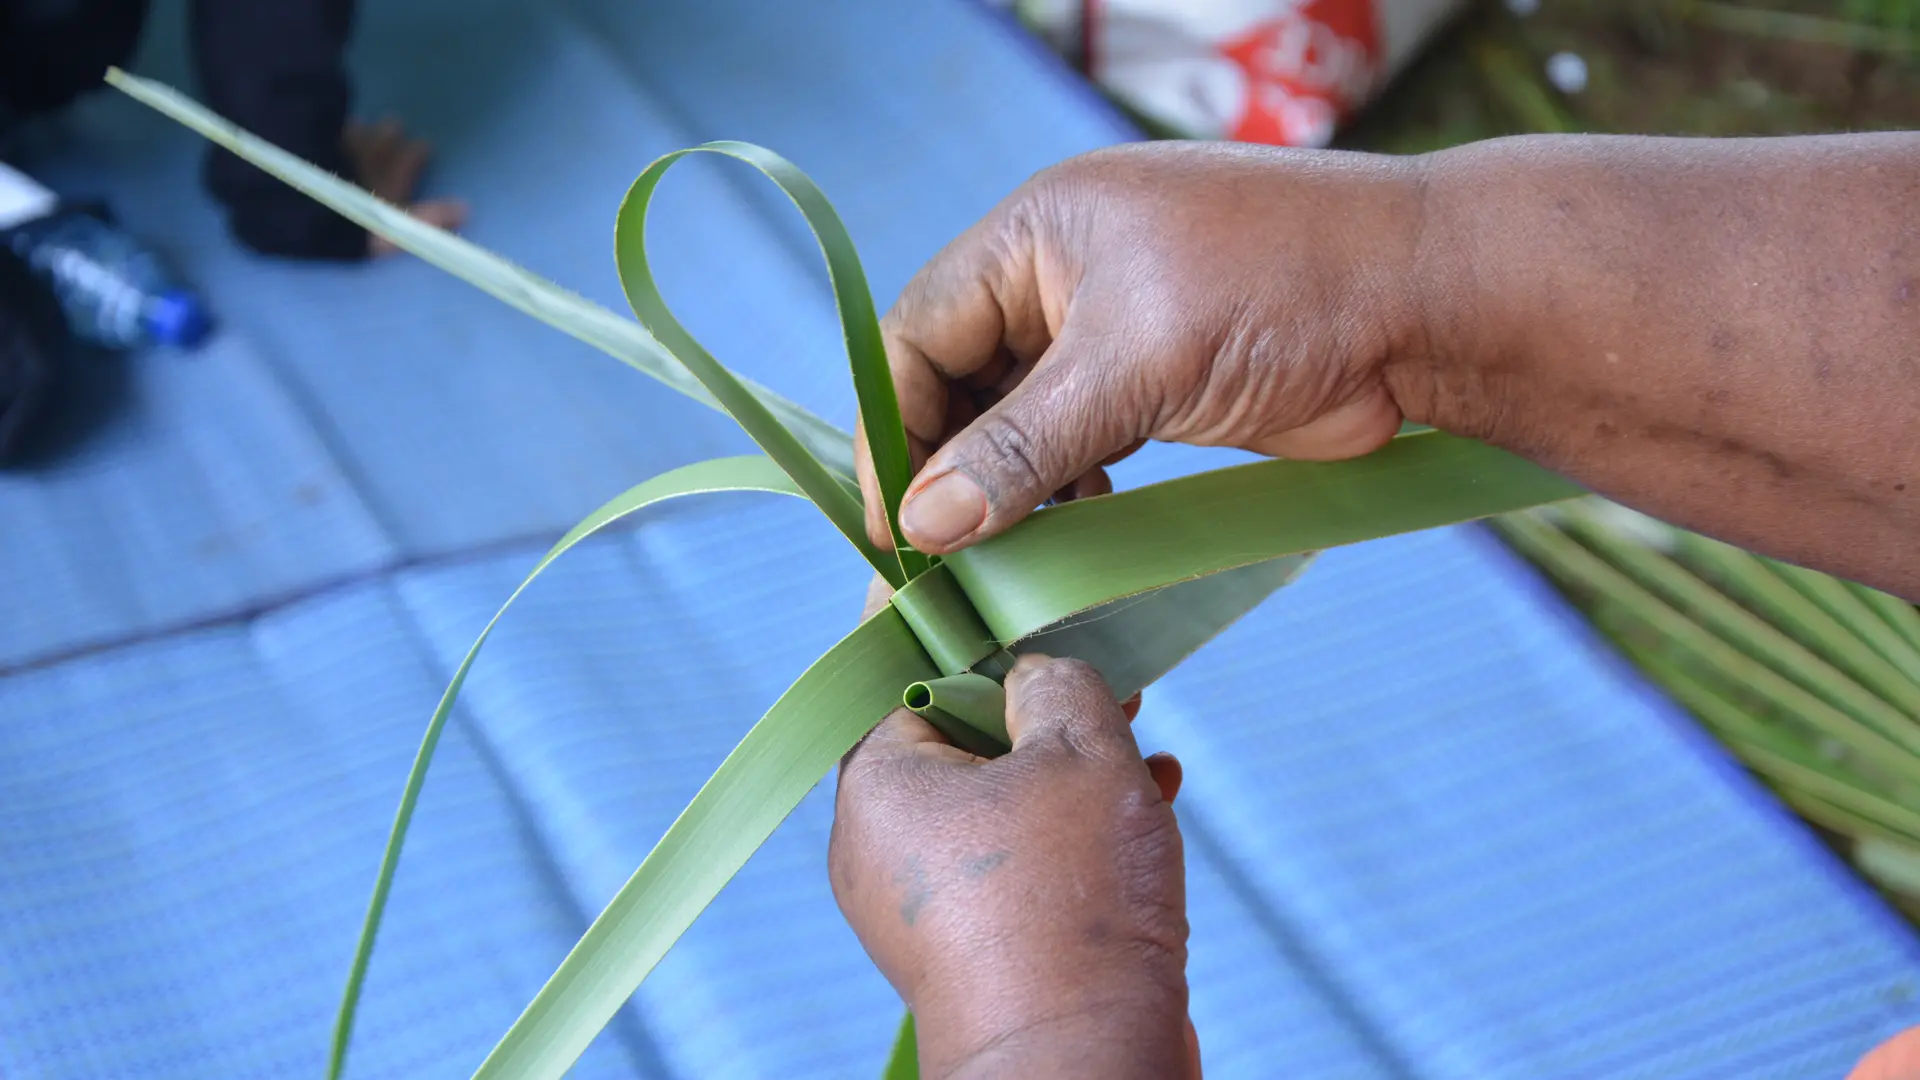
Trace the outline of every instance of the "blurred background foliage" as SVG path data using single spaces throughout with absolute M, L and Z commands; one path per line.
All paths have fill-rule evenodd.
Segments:
M 1912 128 L 1920 125 L 1920 0 L 1534 0 L 1530 15 L 1524 0 L 1481 0 L 1427 51 L 1343 137 L 1343 145 L 1393 152 L 1420 152 L 1504 134 L 1558 131 L 1727 136 Z M 1563 51 L 1583 60 L 1587 85 L 1577 93 L 1561 93 L 1547 79 L 1548 60 Z
M 1621 653 L 1658 684 L 1910 916 L 1920 920 L 1920 614 L 1903 601 L 1692 535 L 1596 499 L 1495 521 L 1494 530 L 1543 570 Z M 1561 131 L 1725 136 L 1920 128 L 1920 0 L 1497 0 L 1476 5 L 1342 137 L 1344 146 L 1398 152 L 1419 152 L 1506 134 Z

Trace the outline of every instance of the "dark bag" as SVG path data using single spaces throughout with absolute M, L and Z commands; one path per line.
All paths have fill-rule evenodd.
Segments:
M 21 259 L 5 247 L 0 245 L 0 466 L 12 463 L 47 412 L 57 350 L 61 347 L 63 325 L 52 293 Z

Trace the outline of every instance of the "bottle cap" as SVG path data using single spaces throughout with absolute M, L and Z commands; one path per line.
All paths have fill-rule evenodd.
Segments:
M 192 348 L 204 340 L 212 329 L 212 318 L 202 299 L 188 290 L 175 288 L 161 293 L 150 300 L 143 313 L 143 319 L 152 337 L 159 343 L 180 348 Z

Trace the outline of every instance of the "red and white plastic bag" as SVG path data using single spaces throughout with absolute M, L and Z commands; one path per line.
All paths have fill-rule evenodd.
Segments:
M 1022 19 L 1067 56 L 1078 60 L 1101 87 L 1147 119 L 1187 137 L 1314 147 L 1327 145 L 1339 123 L 1351 116 L 1407 64 L 1427 37 L 1465 3 L 1460 0 L 1017 0 L 1012 4 Z

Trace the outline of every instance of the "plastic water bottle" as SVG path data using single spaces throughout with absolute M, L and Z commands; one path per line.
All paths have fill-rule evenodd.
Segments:
M 49 283 L 75 336 L 104 348 L 126 350 L 155 344 L 186 348 L 196 346 L 213 328 L 205 302 L 177 278 L 158 255 L 96 214 L 83 209 L 53 205 L 49 192 L 39 214 L 10 222 L 0 220 L 0 239 Z M 19 187 L 24 177 L 0 165 L 13 187 Z
M 79 338 L 110 349 L 132 349 L 154 344 L 191 348 L 206 338 L 213 325 L 203 299 L 178 281 L 155 253 L 102 219 L 82 210 L 66 209 L 52 216 L 23 223 L 6 234 L 7 243 L 52 287 L 72 331 Z

